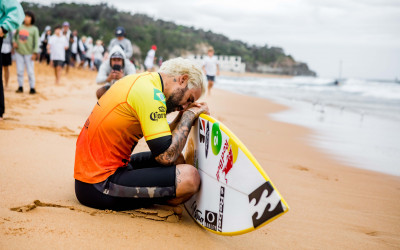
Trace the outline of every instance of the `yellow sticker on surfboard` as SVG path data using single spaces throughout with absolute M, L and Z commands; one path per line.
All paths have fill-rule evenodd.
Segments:
M 222 123 L 209 116 L 202 114 L 196 122 L 190 133 L 185 150 L 185 158 L 188 164 L 192 164 L 197 168 L 201 178 L 201 184 L 200 191 L 189 199 L 184 205 L 187 211 L 197 223 L 209 231 L 222 235 L 237 235 L 252 231 L 261 227 L 287 212 L 289 208 L 287 204 L 257 161 L 240 140 Z

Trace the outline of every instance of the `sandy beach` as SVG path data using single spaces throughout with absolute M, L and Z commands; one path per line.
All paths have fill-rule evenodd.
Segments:
M 6 102 L 5 120 L 0 121 L 0 165 L 2 172 L 0 194 L 0 249 L 189 249 L 400 249 L 400 177 L 392 176 L 342 165 L 318 149 L 307 144 L 305 139 L 314 132 L 305 128 L 272 120 L 267 116 L 287 108 L 264 99 L 235 94 L 213 88 L 212 96 L 204 98 L 210 105 L 211 115 L 223 122 L 236 134 L 254 155 L 290 206 L 290 212 L 256 231 L 238 236 L 219 236 L 206 231 L 196 224 L 186 212 L 179 218 L 160 208 L 136 211 L 129 213 L 96 210 L 80 205 L 75 196 L 73 173 L 76 138 L 96 102 L 95 92 L 98 87 L 95 83 L 96 72 L 79 69 L 71 69 L 68 75 L 63 74 L 60 87 L 55 85 L 53 67 L 35 64 L 38 95 L 29 95 L 28 80 L 24 81 L 25 93 L 17 94 L 15 63 L 11 69 L 11 81 L 5 92 Z M 145 143 L 141 143 L 135 151 L 146 150 Z

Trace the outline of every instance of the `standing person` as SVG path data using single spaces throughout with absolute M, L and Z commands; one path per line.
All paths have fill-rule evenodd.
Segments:
M 98 40 L 97 39 L 96 44 L 93 48 L 93 63 L 96 68 L 96 70 L 99 70 L 99 68 L 103 61 L 103 57 L 104 49 L 102 40 Z
M 90 36 L 86 38 L 85 37 L 85 41 L 83 36 L 82 38 L 82 42 L 84 43 L 86 51 L 86 55 L 85 56 L 87 64 L 89 69 L 93 69 L 92 59 L 93 53 L 93 38 L 91 38 Z
M 8 34 L 3 40 L 3 43 L 1 48 L 1 52 L 2 62 L 0 65 L 0 67 L 3 67 L 4 74 L 4 78 L 5 88 L 6 90 L 8 88 L 9 76 L 9 66 L 11 66 L 12 62 L 12 51 L 13 49 L 12 34 Z
M 110 52 L 110 56 L 109 60 L 102 63 L 99 69 L 96 80 L 97 84 L 106 84 L 95 92 L 98 99 L 118 80 L 127 75 L 134 74 L 136 73 L 136 68 L 130 60 L 126 58 L 123 50 L 119 46 L 115 46 Z
M 25 17 L 24 22 L 18 29 L 14 36 L 14 43 L 17 71 L 18 81 L 19 87 L 16 92 L 21 93 L 23 92 L 24 72 L 26 67 L 28 75 L 30 87 L 30 94 L 36 94 L 35 86 L 34 61 L 36 60 L 39 49 L 39 33 L 38 28 L 34 25 L 35 21 L 35 17 L 32 11 L 25 11 Z
M 65 36 L 65 37 L 69 43 L 68 49 L 67 49 L 65 53 L 65 57 L 63 65 L 66 65 L 66 72 L 68 75 L 70 63 L 71 57 L 71 49 L 70 51 L 71 45 L 71 34 L 70 25 L 68 21 L 64 21 L 62 27 L 62 35 Z
M 76 144 L 74 175 L 75 181 L 75 191 L 78 201 L 84 205 L 99 209 L 125 210 L 153 204 L 161 204 L 180 205 L 198 191 L 200 184 L 200 176 L 195 167 L 185 163 L 182 152 L 192 125 L 201 113 L 209 113 L 207 103 L 195 103 L 204 92 L 203 81 L 203 75 L 201 69 L 188 59 L 176 58 L 164 62 L 159 72 L 147 72 L 126 76 L 115 84 L 97 103 L 81 131 Z M 151 152 L 140 153 L 131 155 L 134 148 L 143 136 Z M 172 123 L 168 124 L 166 114 L 175 111 L 181 111 Z
M 217 59 L 214 55 L 214 50 L 212 47 L 208 49 L 208 55 L 209 56 L 205 57 L 203 64 L 203 70 L 206 75 L 208 82 L 208 95 L 211 95 L 211 88 L 213 87 L 215 80 L 215 76 L 217 76 L 220 74 L 219 65 Z
M 110 43 L 108 47 L 108 51 L 112 51 L 110 50 L 117 45 L 118 45 L 123 49 L 126 56 L 126 58 L 130 59 L 131 58 L 133 54 L 133 50 L 132 45 L 130 40 L 126 38 L 126 33 L 124 28 L 120 26 L 118 27 L 117 27 L 115 32 L 116 38 L 113 38 L 110 42 Z
M 85 48 L 81 40 L 78 35 L 78 31 L 76 30 L 75 29 L 72 33 L 71 38 L 71 49 L 70 47 L 71 53 L 71 63 L 74 68 L 77 61 L 77 58 L 79 54 L 80 61 L 83 64 L 85 60 L 85 58 L 83 57 L 85 53 Z
M 54 35 L 50 37 L 47 48 L 50 54 L 50 58 L 52 62 L 54 69 L 56 81 L 56 85 L 60 83 L 61 73 L 62 68 L 64 64 L 65 56 L 67 48 L 68 50 L 69 43 L 66 38 L 66 37 L 62 35 L 61 26 L 56 26 L 54 30 Z
M 22 8 L 19 2 L 15 0 L 1 0 L 0 3 L 0 51 L 3 43 L 3 38 L 8 36 L 12 36 L 12 31 L 18 28 L 24 19 L 24 13 Z M 0 116 L 0 120 L 3 120 L 3 117 L 5 110 L 4 91 L 3 86 L 2 67 L 0 66 Z M 0 53 L 0 65 L 2 64 L 2 54 Z
M 152 45 L 150 50 L 148 52 L 144 62 L 145 70 L 150 72 L 153 71 L 154 71 L 154 62 L 156 58 L 155 59 L 155 55 L 157 48 L 157 46 L 156 45 Z
M 45 29 L 40 38 L 41 44 L 41 51 L 40 55 L 39 62 L 42 62 L 45 58 L 48 66 L 50 62 L 50 56 L 47 50 L 47 47 L 48 41 L 51 35 L 51 28 L 50 26 L 46 26 Z

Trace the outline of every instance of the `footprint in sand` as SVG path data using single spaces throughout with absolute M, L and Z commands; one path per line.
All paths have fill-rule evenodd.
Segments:
M 67 128 L 69 127 L 64 126 L 60 128 L 48 126 L 34 125 L 30 125 L 14 123 L 0 123 L 0 129 L 5 130 L 11 130 L 17 128 L 25 128 L 35 130 L 43 130 L 57 133 L 62 136 L 65 137 L 70 137 L 77 138 L 78 136 L 78 132 L 77 134 L 74 130 Z M 20 121 L 17 119 L 11 119 L 9 120 Z
M 297 170 L 307 172 L 311 172 L 309 173 L 313 172 L 313 175 L 318 178 L 323 180 L 327 180 L 331 179 L 327 176 L 322 174 L 316 173 L 315 172 L 310 170 L 309 168 L 299 165 L 294 165 L 296 166 L 292 166 L 292 168 Z M 339 179 L 337 178 L 335 178 L 335 181 L 339 181 Z
M 128 215 L 132 218 L 138 217 L 153 220 L 170 222 L 174 223 L 178 222 L 181 216 L 183 211 L 181 207 L 171 207 L 167 206 L 155 205 L 150 208 L 142 208 L 134 210 L 124 211 L 102 210 L 98 210 L 90 211 L 77 208 L 71 206 L 67 206 L 49 203 L 44 203 L 36 199 L 33 203 L 18 207 L 10 208 L 10 210 L 18 212 L 25 213 L 37 208 L 38 207 L 66 208 L 75 211 L 87 213 L 93 216 L 97 214 L 105 214 Z
M 304 171 L 308 171 L 310 170 L 306 167 L 299 165 L 295 165 L 297 166 L 292 166 L 292 168 L 297 170 Z

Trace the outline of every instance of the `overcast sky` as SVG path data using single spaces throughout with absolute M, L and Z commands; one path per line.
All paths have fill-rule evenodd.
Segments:
M 274 46 L 282 47 L 286 53 L 291 54 L 296 60 L 305 62 L 322 77 L 337 77 L 339 73 L 339 65 L 342 60 L 342 77 L 351 77 L 389 79 L 400 78 L 400 0 L 240 0 L 115 0 L 106 2 L 118 9 L 135 13 L 143 13 L 155 18 L 204 29 L 223 34 L 232 39 L 238 39 L 250 44 Z M 91 0 L 70 1 L 32 0 L 44 4 L 59 2 L 83 2 L 91 4 L 99 3 L 99 1 Z

